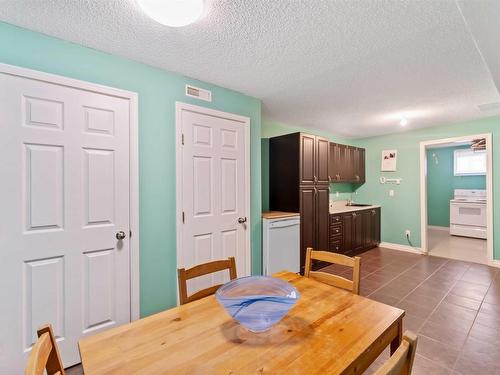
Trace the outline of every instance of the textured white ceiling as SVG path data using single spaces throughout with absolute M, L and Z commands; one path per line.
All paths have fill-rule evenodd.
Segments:
M 328 131 L 346 136 L 360 137 L 402 131 L 398 121 L 402 112 L 411 122 L 406 128 L 416 128 L 488 116 L 496 113 L 481 113 L 476 105 L 499 101 L 500 97 L 488 62 L 500 57 L 500 49 L 491 47 L 500 40 L 500 23 L 490 8 L 500 11 L 500 0 L 463 0 L 458 4 L 453 0 L 362 0 L 207 0 L 207 15 L 196 24 L 177 29 L 165 27 L 146 17 L 133 0 L 0 0 L 0 20 L 77 43 L 239 91 L 263 99 L 264 118 Z M 482 46 L 490 47 L 488 55 L 481 52 Z M 484 16 L 489 27 L 482 27 Z

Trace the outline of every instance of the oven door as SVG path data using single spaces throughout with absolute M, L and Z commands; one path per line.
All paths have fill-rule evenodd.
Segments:
M 486 227 L 487 222 L 486 213 L 486 204 L 480 203 L 450 202 L 450 223 L 453 224 L 476 226 Z

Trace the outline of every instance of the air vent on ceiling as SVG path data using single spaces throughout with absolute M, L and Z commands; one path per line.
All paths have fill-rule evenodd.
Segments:
M 186 96 L 192 97 L 203 100 L 209 102 L 213 101 L 212 100 L 212 95 L 211 91 L 199 88 L 194 86 L 188 85 L 186 85 Z
M 478 107 L 481 112 L 485 112 L 500 111 L 500 100 L 499 102 L 495 102 L 478 105 Z

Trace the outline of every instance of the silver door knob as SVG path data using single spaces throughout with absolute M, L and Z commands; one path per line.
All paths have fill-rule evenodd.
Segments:
M 238 219 L 238 223 L 242 224 L 246 222 L 247 220 L 247 218 L 245 217 L 239 217 Z
M 120 231 L 116 233 L 116 238 L 117 240 L 121 240 L 125 239 L 126 235 L 124 231 Z

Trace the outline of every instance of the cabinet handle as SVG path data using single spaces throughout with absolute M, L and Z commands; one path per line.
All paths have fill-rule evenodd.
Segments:
M 375 215 L 376 213 L 376 211 L 375 210 L 371 210 L 372 215 Z
M 353 213 L 353 217 L 354 219 L 358 216 L 357 215 L 356 213 Z
M 356 175 L 356 180 L 359 181 L 360 179 L 359 175 Z
M 317 183 L 318 179 L 317 176 L 314 176 L 314 183 Z
M 331 176 L 329 174 L 328 179 L 328 181 L 331 182 Z

